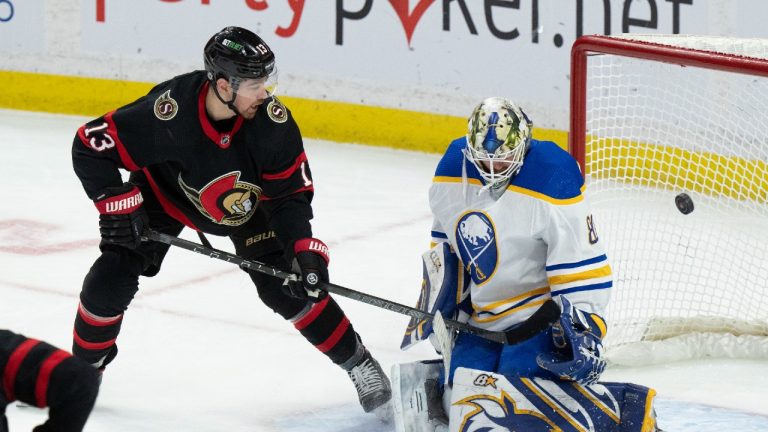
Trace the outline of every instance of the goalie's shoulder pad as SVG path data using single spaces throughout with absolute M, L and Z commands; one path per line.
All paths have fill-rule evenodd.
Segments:
M 439 310 L 444 317 L 451 318 L 456 316 L 460 304 L 469 303 L 469 279 L 460 261 L 447 242 L 440 242 L 422 255 L 423 277 L 420 296 L 416 307 L 424 312 L 433 313 Z M 412 318 L 408 325 L 400 349 L 406 349 L 418 342 L 426 339 L 433 332 L 431 320 Z

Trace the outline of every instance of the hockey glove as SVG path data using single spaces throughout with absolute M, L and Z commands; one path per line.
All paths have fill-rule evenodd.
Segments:
M 566 297 L 561 296 L 562 306 L 562 313 L 560 319 L 552 325 L 553 340 L 558 352 L 554 353 L 542 353 L 537 356 L 537 362 L 539 366 L 559 376 L 563 379 L 577 382 L 584 385 L 589 385 L 597 382 L 605 368 L 606 364 L 603 354 L 602 340 L 606 331 L 606 325 L 602 317 L 596 314 L 590 314 L 574 307 Z
M 329 282 L 328 270 L 327 266 L 329 261 L 328 250 L 327 246 L 320 240 L 313 238 L 305 238 L 296 241 L 294 245 L 295 257 L 293 263 L 293 271 L 301 275 L 301 280 L 292 280 L 286 279 L 283 285 L 285 291 L 289 296 L 301 299 L 309 299 L 316 302 L 321 300 L 327 296 L 327 292 L 321 288 L 323 284 Z
M 99 227 L 102 239 L 99 247 L 107 245 L 117 245 L 131 249 L 135 249 L 141 242 L 140 238 L 145 226 L 148 225 L 148 217 L 145 210 L 142 206 L 143 198 L 139 188 L 130 183 L 126 183 L 119 187 L 108 188 L 97 197 L 95 204 L 100 213 Z

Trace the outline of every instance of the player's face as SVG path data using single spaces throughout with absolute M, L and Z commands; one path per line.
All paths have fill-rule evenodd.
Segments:
M 502 172 L 510 167 L 513 163 L 511 156 L 506 159 L 490 160 L 480 160 L 478 161 L 481 166 L 486 172 L 491 173 L 498 173 Z
M 265 100 L 274 95 L 276 88 L 276 80 L 269 77 L 262 79 L 246 79 L 241 81 L 236 91 L 237 96 L 235 100 L 235 106 L 244 118 L 249 119 L 254 117 L 259 107 Z

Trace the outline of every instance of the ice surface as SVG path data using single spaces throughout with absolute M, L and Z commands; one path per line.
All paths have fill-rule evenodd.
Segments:
M 142 279 L 140 290 L 127 313 L 119 341 L 120 355 L 107 370 L 97 405 L 85 430 L 94 432 L 177 431 L 380 432 L 394 430 L 359 409 L 354 388 L 345 373 L 316 351 L 286 322 L 262 305 L 248 277 L 234 266 L 179 249 L 173 249 L 157 277 Z M 75 131 L 85 118 L 0 110 L 0 326 L 68 348 L 82 279 L 98 253 L 97 214 L 71 169 L 70 148 Z M 307 152 L 316 182 L 314 234 L 328 243 L 331 251 L 331 278 L 335 283 L 409 305 L 417 300 L 421 274 L 420 255 L 430 242 L 430 221 L 427 194 L 437 155 L 306 140 Z M 606 380 L 628 380 L 655 387 L 659 393 L 659 423 L 668 431 L 768 430 L 768 362 L 710 360 L 640 368 L 616 368 L 606 371 Z M 342 298 L 337 298 L 368 346 L 387 371 L 392 364 L 436 357 L 427 343 L 403 353 L 398 349 L 407 317 Z M 44 420 L 45 411 L 11 405 L 7 411 L 12 432 L 27 430 Z M 214 245 L 231 251 L 226 239 L 212 238 Z M 194 234 L 186 230 L 182 237 L 196 241 Z

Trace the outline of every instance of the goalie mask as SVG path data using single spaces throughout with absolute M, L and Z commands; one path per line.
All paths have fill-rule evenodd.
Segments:
M 505 183 L 520 170 L 531 138 L 532 124 L 521 108 L 516 105 L 508 99 L 497 97 L 491 97 L 481 102 L 474 110 L 468 122 L 467 147 L 465 151 L 465 157 L 476 167 L 483 178 L 488 184 L 493 186 Z

